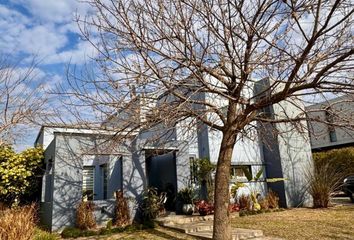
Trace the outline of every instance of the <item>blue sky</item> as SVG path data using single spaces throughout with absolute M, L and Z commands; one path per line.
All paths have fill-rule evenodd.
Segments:
M 84 16 L 89 14 L 89 6 L 78 1 L 74 0 L 0 0 L 0 54 L 10 56 L 13 61 L 21 60 L 21 66 L 26 67 L 35 55 L 40 62 L 36 70 L 38 76 L 47 81 L 48 86 L 53 86 L 64 81 L 65 77 L 65 70 L 68 64 L 79 66 L 83 64 L 95 54 L 93 47 L 87 42 L 83 41 L 80 37 L 80 33 L 77 24 L 74 20 L 76 14 Z M 34 129 L 25 138 L 16 143 L 22 147 L 32 145 L 38 129 Z

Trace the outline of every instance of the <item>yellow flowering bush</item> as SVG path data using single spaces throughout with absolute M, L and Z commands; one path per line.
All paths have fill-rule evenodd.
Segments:
M 30 191 L 33 186 L 36 185 L 36 178 L 41 172 L 43 162 L 44 154 L 42 147 L 29 148 L 20 153 L 15 152 L 12 147 L 8 146 L 1 146 L 0 149 L 0 201 L 11 203 L 16 199 L 18 199 L 23 195 Z

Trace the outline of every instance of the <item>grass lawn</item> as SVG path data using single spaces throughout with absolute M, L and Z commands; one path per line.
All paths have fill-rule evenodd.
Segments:
M 256 229 L 263 230 L 266 236 L 270 236 L 279 237 L 285 239 L 299 239 L 304 240 L 309 239 L 354 239 L 354 205 L 349 206 L 338 206 L 326 209 L 315 209 L 301 208 L 277 212 L 235 218 L 232 223 L 234 227 Z
M 87 237 L 77 238 L 77 240 L 118 240 L 116 239 L 123 240 L 141 240 L 139 239 L 146 240 L 165 240 L 169 239 L 178 240 L 195 240 L 197 239 L 182 233 L 163 228 L 162 228 L 158 226 L 156 228 L 152 229 L 143 230 L 129 231 L 121 233 L 111 235 L 101 236 L 97 236 Z

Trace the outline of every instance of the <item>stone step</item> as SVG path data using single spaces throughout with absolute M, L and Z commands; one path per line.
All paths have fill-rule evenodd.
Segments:
M 213 219 L 214 219 L 213 215 L 204 216 L 194 215 L 190 216 L 180 215 L 170 215 L 165 217 L 159 218 L 156 221 L 162 226 L 174 230 L 185 233 L 198 238 L 203 239 L 212 239 L 213 225 Z M 232 239 L 235 240 L 247 239 L 262 240 L 275 240 L 275 238 L 268 238 L 263 236 L 263 231 L 259 230 L 246 229 L 236 228 L 232 228 Z M 238 214 L 233 214 L 232 217 L 233 218 L 238 216 Z
M 211 230 L 212 232 L 213 226 L 213 222 L 211 221 L 204 221 L 200 222 L 197 222 L 181 224 L 166 224 L 162 226 L 175 230 L 185 233 L 192 233 L 202 231 Z
M 185 224 L 199 222 L 209 221 L 213 221 L 214 217 L 213 215 L 202 216 L 198 215 L 193 215 L 189 216 L 185 215 L 173 215 L 171 216 L 163 217 L 155 219 L 157 220 L 155 221 L 161 225 L 161 226 L 175 224 Z
M 209 221 L 213 221 L 214 219 L 214 215 L 211 215 L 201 216 L 197 213 L 193 214 L 195 215 L 177 215 L 173 214 L 166 216 L 158 218 L 155 220 L 158 224 L 162 226 L 165 224 L 184 224 L 198 222 Z M 239 216 L 238 212 L 234 213 L 233 212 L 230 216 L 231 218 L 235 218 Z
M 197 222 L 186 224 L 165 224 L 164 227 L 170 228 L 170 229 L 189 234 L 190 235 L 203 239 L 212 239 L 213 226 L 213 222 L 211 221 L 205 221 L 201 222 Z M 232 229 L 232 239 L 234 240 L 247 239 L 252 239 L 256 238 L 263 237 L 263 231 L 259 230 L 243 229 L 239 228 L 236 228 Z

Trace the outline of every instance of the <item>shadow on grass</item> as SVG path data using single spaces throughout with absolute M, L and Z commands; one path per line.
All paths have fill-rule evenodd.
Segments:
M 182 237 L 177 237 L 169 234 L 165 232 L 158 229 L 150 229 L 145 231 L 149 232 L 151 234 L 155 235 L 162 238 L 169 239 L 179 240 L 183 240 L 186 238 Z M 172 230 L 168 230 L 170 231 L 172 232 Z M 178 233 L 174 231 L 173 231 L 173 232 Z M 179 233 L 182 234 L 184 233 Z

